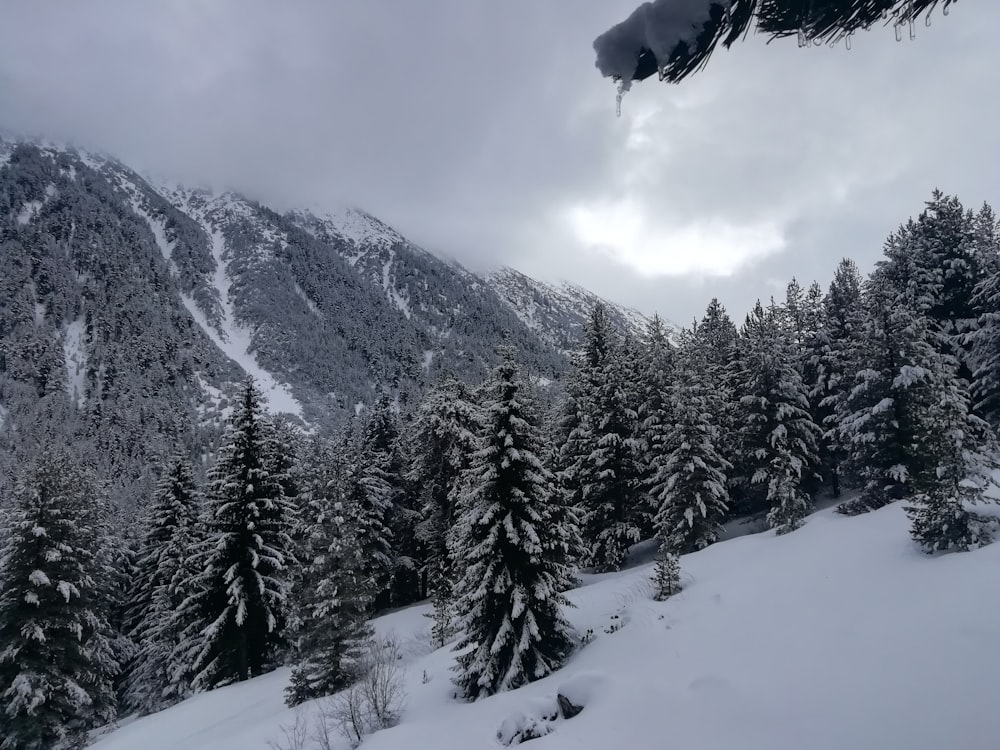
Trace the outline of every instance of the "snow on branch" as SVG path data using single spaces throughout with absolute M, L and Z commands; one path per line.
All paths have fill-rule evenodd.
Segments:
M 619 82 L 620 91 L 627 91 L 632 80 L 643 80 L 656 72 L 663 81 L 678 82 L 704 65 L 720 41 L 727 47 L 751 30 L 776 38 L 797 35 L 802 45 L 839 41 L 858 30 L 866 30 L 880 22 L 895 24 L 900 39 L 899 29 L 908 24 L 912 38 L 914 22 L 940 4 L 945 15 L 956 0 L 652 0 L 641 5 L 626 19 L 595 39 L 596 65 L 602 74 Z

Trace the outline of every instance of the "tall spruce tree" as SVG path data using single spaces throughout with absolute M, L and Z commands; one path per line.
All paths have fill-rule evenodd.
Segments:
M 779 308 L 780 322 L 786 330 L 788 336 L 793 347 L 800 350 L 804 349 L 810 335 L 809 314 L 806 307 L 806 292 L 794 277 L 787 286 L 785 303 Z
M 787 287 L 785 303 L 779 309 L 779 319 L 790 344 L 789 349 L 796 367 L 806 388 L 809 415 L 818 426 L 822 426 L 820 399 L 815 387 L 818 377 L 820 338 L 823 316 L 823 292 L 815 281 L 804 291 L 794 278 Z M 824 470 L 826 466 L 825 445 L 820 439 L 817 445 L 817 463 L 803 484 L 809 494 L 815 494 L 828 478 Z
M 654 531 L 656 524 L 655 518 L 660 505 L 659 498 L 662 491 L 662 468 L 670 452 L 668 444 L 675 429 L 671 389 L 675 376 L 676 354 L 669 340 L 663 323 L 657 314 L 649 320 L 642 342 L 640 365 L 636 374 L 637 388 L 639 395 L 637 402 L 640 481 L 648 508 L 649 526 L 641 529 L 644 534 Z
M 365 577 L 356 528 L 359 514 L 347 501 L 347 462 L 342 439 L 340 445 L 321 439 L 314 439 L 302 460 L 299 473 L 302 540 L 300 547 L 300 573 L 293 592 L 294 614 L 291 627 L 296 661 L 286 693 L 286 701 L 293 706 L 334 692 L 346 686 L 355 677 L 362 643 L 371 635 L 366 620 L 373 594 L 370 583 Z
M 713 415 L 713 421 L 719 426 L 721 435 L 719 450 L 722 456 L 732 464 L 728 477 L 731 513 L 744 509 L 748 504 L 740 477 L 747 473 L 740 451 L 739 428 L 741 424 L 739 399 L 742 385 L 741 362 L 738 331 L 723 305 L 717 299 L 712 298 L 700 323 L 693 327 L 699 345 L 705 356 L 705 371 L 706 383 L 719 397 L 713 408 L 718 409 Z
M 800 527 L 813 505 L 809 489 L 817 461 L 816 446 L 819 429 L 811 419 L 806 387 L 796 366 L 793 345 L 781 327 L 778 310 L 773 303 L 766 311 L 758 303 L 745 328 L 746 352 L 744 376 L 748 394 L 741 398 L 745 423 L 742 431 L 744 450 L 752 463 L 751 483 L 765 488 L 763 499 L 769 509 L 767 523 L 781 534 Z
M 416 528 L 416 534 L 427 551 L 424 569 L 425 585 L 433 599 L 435 623 L 433 635 L 437 645 L 444 645 L 450 635 L 453 602 L 452 589 L 455 571 L 448 546 L 449 530 L 452 526 L 462 478 L 476 446 L 476 435 L 479 429 L 479 416 L 466 385 L 453 378 L 446 378 L 430 389 L 419 406 L 411 431 L 413 454 L 409 477 L 411 485 L 421 488 L 421 519 Z
M 936 377 L 941 373 L 947 373 L 947 365 L 943 371 L 915 373 L 914 377 L 928 378 L 936 387 L 937 399 L 929 403 L 925 421 L 926 429 L 915 435 L 925 461 L 919 474 L 911 477 L 910 487 L 914 494 L 905 510 L 911 521 L 911 534 L 926 552 L 971 549 L 985 545 L 991 540 L 989 520 L 972 511 L 971 505 L 987 501 L 985 491 L 995 485 L 994 472 L 1000 467 L 995 439 L 985 422 L 970 412 L 970 402 L 964 381 L 957 377 Z M 953 362 L 950 369 L 957 372 L 957 362 Z
M 119 669 L 109 620 L 110 552 L 115 547 L 107 528 L 107 503 L 93 473 L 71 461 L 61 450 L 47 451 L 25 474 L 17 488 L 0 555 L 0 747 L 4 750 L 64 750 L 83 746 L 88 729 L 113 720 L 115 713 L 114 679 Z
M 717 402 L 720 396 L 706 376 L 707 358 L 698 340 L 696 330 L 682 332 L 676 377 L 669 392 L 673 426 L 663 446 L 666 456 L 653 480 L 660 491 L 657 495 L 658 511 L 655 519 L 657 534 L 666 550 L 674 554 L 683 554 L 701 549 L 715 542 L 728 509 L 727 472 L 732 466 L 719 454 L 720 430 L 713 417 L 719 408 Z
M 982 249 L 984 261 L 984 275 L 976 288 L 974 302 L 979 314 L 976 329 L 970 338 L 970 359 L 973 371 L 973 395 L 977 412 L 990 423 L 994 430 L 1000 430 L 1000 223 L 989 206 L 984 206 L 977 215 L 975 224 L 977 241 Z
M 570 553 L 571 558 L 577 561 L 584 559 L 580 515 L 584 510 L 581 479 L 579 470 L 589 436 L 587 403 L 588 395 L 586 390 L 582 366 L 583 352 L 576 352 L 573 357 L 573 365 L 566 375 L 562 398 L 558 403 L 550 428 L 550 447 L 547 464 L 553 472 L 553 490 L 560 505 L 574 516 L 577 531 L 576 545 Z
M 295 522 L 295 508 L 285 493 L 289 477 L 277 470 L 288 462 L 275 455 L 277 446 L 269 418 L 263 412 L 260 394 L 252 380 L 247 382 L 235 409 L 207 487 L 207 538 L 198 560 L 201 571 L 188 585 L 190 593 L 181 606 L 182 615 L 188 623 L 175 655 L 191 668 L 195 689 L 209 689 L 258 676 L 273 665 L 280 649 L 284 646 L 283 631 L 288 610 L 288 596 L 295 559 L 292 533 Z
M 957 197 L 946 195 L 935 189 L 931 199 L 916 220 L 910 220 L 889 237 L 884 249 L 886 257 L 883 273 L 895 286 L 897 293 L 908 297 L 916 310 L 929 319 L 932 329 L 938 338 L 937 349 L 956 358 L 958 365 L 958 376 L 969 382 L 972 377 L 972 364 L 970 360 L 970 334 L 977 328 L 977 320 L 981 312 L 977 304 L 976 290 L 988 273 L 995 248 L 984 247 L 975 215 L 965 210 Z
M 972 412 L 968 381 L 961 376 L 962 362 L 936 315 L 938 303 L 933 286 L 922 283 L 924 258 L 899 254 L 897 233 L 887 242 L 887 260 L 880 262 L 866 285 L 865 320 L 861 359 L 865 364 L 843 405 L 839 429 L 851 446 L 851 461 L 864 482 L 860 499 L 844 507 L 844 512 L 860 512 L 907 498 L 914 539 L 927 551 L 971 548 L 989 541 L 986 525 L 967 505 L 982 500 L 996 465 L 996 448 L 986 423 Z
M 188 691 L 187 676 L 172 663 L 172 653 L 179 644 L 183 625 L 179 615 L 180 606 L 187 594 L 187 585 L 198 572 L 193 566 L 191 551 L 197 548 L 201 533 L 199 526 L 202 499 L 193 479 L 193 470 L 186 457 L 178 455 L 167 464 L 156 490 L 133 571 L 133 592 L 127 611 L 126 625 L 136 646 L 136 653 L 130 665 L 125 700 L 129 709 L 144 714 L 160 710 L 185 697 Z
M 940 338 L 933 321 L 919 311 L 914 286 L 898 284 L 899 264 L 881 264 L 865 283 L 865 315 L 855 360 L 861 367 L 851 382 L 846 396 L 837 406 L 838 438 L 847 449 L 847 468 L 860 481 L 860 497 L 841 506 L 841 512 L 852 514 L 868 511 L 915 494 L 913 480 L 936 465 L 935 450 L 925 437 L 931 429 L 942 429 L 935 419 L 935 405 L 943 390 L 957 386 L 957 362 L 939 349 Z
M 468 493 L 461 501 L 453 549 L 461 576 L 456 588 L 463 637 L 457 645 L 456 684 L 467 698 L 474 699 L 517 687 L 550 674 L 562 664 L 571 649 L 570 630 L 559 609 L 567 603 L 558 587 L 568 576 L 550 555 L 563 534 L 553 528 L 550 507 L 550 478 L 539 457 L 540 435 L 527 389 L 519 377 L 511 349 L 506 348 L 487 388 L 482 441 L 469 469 Z
M 641 539 L 640 527 L 646 508 L 641 480 L 640 462 L 641 446 L 637 435 L 638 416 L 631 398 L 631 387 L 626 381 L 627 365 L 623 351 L 610 325 L 605 308 L 598 303 L 593 310 L 587 329 L 581 362 L 585 397 L 582 402 L 585 412 L 570 440 L 578 452 L 572 469 L 574 480 L 579 485 L 583 537 L 588 550 L 588 563 L 599 571 L 618 570 L 624 562 L 629 547 Z
M 823 430 L 819 455 L 824 474 L 834 497 L 840 497 L 843 479 L 843 468 L 846 452 L 838 426 L 838 405 L 847 398 L 854 375 L 861 367 L 855 359 L 858 354 L 863 321 L 861 278 L 856 264 L 849 259 L 843 259 L 839 264 L 823 302 L 822 324 L 818 328 L 814 350 L 815 378 L 806 382 L 811 388 L 810 397 L 815 405 L 813 413 L 814 419 Z
M 407 459 L 404 452 L 395 408 L 388 395 L 384 394 L 377 399 L 365 424 L 362 436 L 362 460 L 368 467 L 369 473 L 377 475 L 387 503 L 385 521 L 393 541 L 389 551 L 390 565 L 383 589 L 375 601 L 376 609 L 409 604 L 421 598 L 420 572 L 426 552 L 415 530 L 420 518 L 418 494 L 407 480 Z
M 392 517 L 394 495 L 397 490 L 387 472 L 386 454 L 376 450 L 367 441 L 354 446 L 347 470 L 346 489 L 346 503 L 356 514 L 355 531 L 363 565 L 360 572 L 364 581 L 373 593 L 371 608 L 373 612 L 390 604 L 391 584 L 395 561 L 393 532 L 389 525 Z

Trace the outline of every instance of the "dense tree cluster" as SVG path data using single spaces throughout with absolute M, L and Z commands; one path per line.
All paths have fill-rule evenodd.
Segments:
M 902 501 L 915 543 L 928 552 L 970 549 L 990 542 L 990 522 L 977 512 L 997 468 L 1000 389 L 1000 228 L 991 210 L 966 211 L 956 199 L 936 192 L 923 212 L 888 238 L 884 258 L 866 279 L 849 259 L 841 262 L 827 291 L 790 282 L 784 300 L 757 304 L 738 327 L 715 299 L 689 327 L 671 331 L 656 317 L 639 337 L 614 325 L 603 306 L 595 305 L 566 378 L 543 388 L 523 373 L 514 347 L 501 346 L 493 373 L 477 386 L 444 376 L 408 407 L 389 390 L 340 429 L 308 435 L 267 414 L 253 380 L 245 382 L 213 452 L 167 451 L 134 520 L 110 504 L 107 484 L 81 459 L 42 447 L 0 501 L 7 515 L 0 547 L 0 744 L 3 750 L 73 747 L 87 730 L 123 712 L 153 712 L 196 692 L 251 678 L 279 665 L 291 665 L 290 705 L 330 694 L 359 679 L 373 614 L 430 597 L 434 605 L 433 640 L 456 649 L 455 684 L 471 700 L 537 680 L 558 669 L 577 643 L 563 613 L 577 567 L 611 572 L 627 565 L 631 546 L 645 538 L 660 542 L 653 594 L 662 600 L 679 590 L 681 556 L 716 543 L 726 523 L 756 518 L 781 534 L 801 527 L 819 497 L 841 498 L 840 511 L 853 515 Z

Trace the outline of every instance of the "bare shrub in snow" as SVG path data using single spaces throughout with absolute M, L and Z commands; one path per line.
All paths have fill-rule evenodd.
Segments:
M 272 750 L 311 750 L 309 724 L 307 714 L 302 710 L 296 710 L 293 723 L 281 725 L 280 730 L 281 734 L 280 738 L 268 741 L 268 747 Z
M 406 697 L 403 681 L 403 670 L 397 643 L 392 638 L 377 638 L 368 642 L 360 660 L 362 678 L 349 688 L 326 700 L 321 709 L 323 720 L 329 726 L 334 726 L 356 747 L 365 737 L 379 730 L 396 725 L 404 707 Z
M 404 671 L 397 641 L 387 637 L 367 641 L 359 658 L 360 680 L 339 693 L 322 699 L 315 704 L 311 712 L 304 707 L 296 711 L 293 724 L 281 726 L 281 737 L 268 743 L 271 750 L 335 750 L 342 736 L 355 748 L 370 734 L 397 724 L 405 704 L 406 695 L 403 683 Z
M 373 716 L 365 705 L 364 694 L 359 684 L 355 684 L 340 693 L 325 700 L 321 710 L 329 723 L 336 727 L 338 731 L 356 747 L 362 742 L 364 738 L 378 729 Z

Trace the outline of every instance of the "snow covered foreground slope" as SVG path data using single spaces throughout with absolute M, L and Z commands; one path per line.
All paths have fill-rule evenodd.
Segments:
M 580 716 L 552 723 L 553 732 L 529 745 L 538 750 L 730 749 L 751 750 L 944 750 L 994 750 L 1000 746 L 1000 645 L 1000 543 L 975 552 L 928 558 L 911 543 L 903 510 L 897 505 L 863 517 L 845 518 L 826 510 L 813 516 L 804 528 L 781 538 L 769 533 L 737 538 L 682 559 L 686 590 L 663 604 L 649 600 L 648 564 L 620 574 L 588 577 L 572 595 L 571 620 L 582 633 L 592 627 L 596 635 L 560 673 L 522 689 L 473 704 L 453 701 L 447 649 L 431 652 L 425 607 L 415 607 L 378 619 L 379 632 L 395 632 L 407 665 L 408 704 L 401 726 L 370 736 L 365 750 L 473 750 L 498 746 L 497 729 L 519 713 L 536 718 L 553 709 L 556 691 L 568 684 L 587 701 Z M 295 714 L 281 703 L 287 672 L 283 670 L 254 681 L 198 696 L 172 709 L 122 727 L 97 743 L 97 750 L 264 750 Z M 604 632 L 616 621 L 623 626 L 615 632 Z

